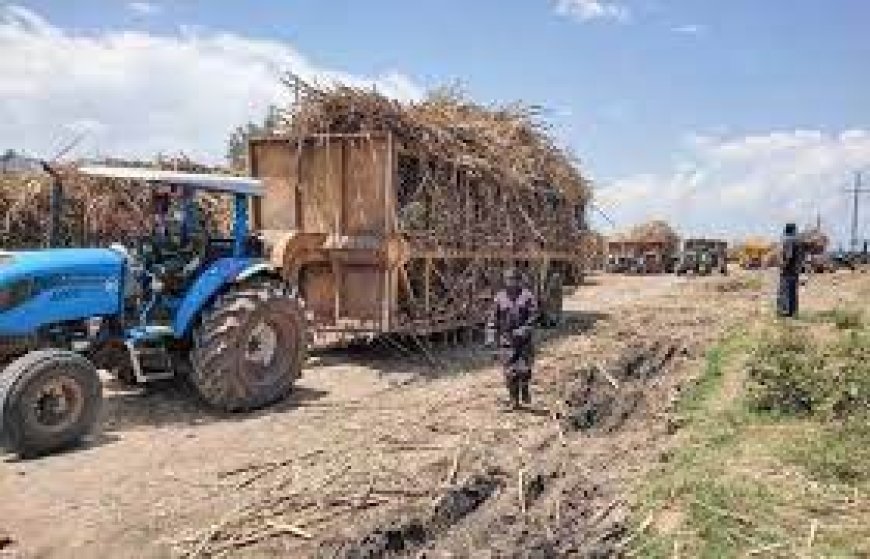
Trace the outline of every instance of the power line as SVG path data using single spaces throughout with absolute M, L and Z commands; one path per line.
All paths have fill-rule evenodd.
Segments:
M 616 224 L 614 220 L 599 206 L 593 202 L 591 202 L 591 206 L 613 227 L 615 228 Z
M 870 193 L 870 189 L 862 188 L 862 175 L 860 171 L 855 171 L 854 186 L 845 191 L 853 195 L 852 216 L 850 244 L 850 248 L 852 252 L 858 252 L 859 248 L 858 227 L 859 201 L 860 201 L 859 195 L 863 193 Z

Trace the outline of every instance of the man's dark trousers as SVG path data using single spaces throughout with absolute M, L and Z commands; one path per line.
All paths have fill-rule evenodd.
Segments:
M 797 316 L 798 310 L 798 292 L 799 276 L 793 275 L 780 275 L 778 298 L 778 315 L 784 317 L 793 317 Z

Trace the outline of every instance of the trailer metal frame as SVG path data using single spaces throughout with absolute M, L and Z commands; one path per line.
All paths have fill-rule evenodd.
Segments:
M 254 226 L 263 233 L 273 261 L 286 280 L 297 283 L 308 308 L 311 327 L 318 338 L 331 340 L 388 333 L 421 335 L 481 324 L 494 289 L 505 266 L 518 266 L 545 302 L 554 281 L 570 283 L 585 270 L 585 199 L 570 200 L 550 185 L 497 185 L 466 170 L 460 162 L 426 161 L 407 151 L 390 132 L 252 138 L 249 143 L 249 173 L 263 181 L 266 196 L 255 201 L 252 213 Z

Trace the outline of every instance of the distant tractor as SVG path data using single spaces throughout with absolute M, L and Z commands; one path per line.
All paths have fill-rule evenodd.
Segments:
M 683 249 L 679 256 L 675 271 L 679 275 L 691 274 L 696 275 L 709 275 L 715 271 L 724 275 L 727 275 L 727 243 L 723 241 L 704 239 L 686 239 L 683 244 Z
M 41 455 L 73 445 L 90 430 L 97 419 L 103 393 L 97 370 L 108 369 L 125 382 L 142 384 L 183 375 L 206 403 L 225 411 L 249 410 L 270 404 L 287 396 L 300 372 L 305 351 L 306 325 L 302 304 L 263 256 L 261 245 L 248 229 L 248 207 L 251 199 L 263 195 L 260 181 L 246 178 L 189 174 L 138 169 L 82 168 L 84 174 L 135 181 L 152 187 L 154 230 L 132 247 L 50 249 L 0 253 L 0 357 L 6 368 L 0 376 L 0 434 L 5 447 L 23 456 Z M 213 238 L 197 228 L 195 192 L 232 195 L 233 215 L 232 238 Z
M 679 259 L 675 271 L 679 275 L 684 275 L 691 272 L 697 275 L 700 274 L 705 275 L 709 275 L 709 269 L 703 269 L 700 262 L 700 254 L 694 251 L 684 251 L 679 255 Z

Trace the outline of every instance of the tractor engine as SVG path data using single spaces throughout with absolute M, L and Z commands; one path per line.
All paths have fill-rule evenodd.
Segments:
M 120 319 L 125 281 L 125 268 L 124 257 L 116 251 L 108 249 L 59 249 L 54 250 L 13 252 L 5 253 L 3 262 L 0 266 L 0 344 L 3 360 L 7 361 L 30 350 L 45 346 L 68 348 L 87 343 L 102 319 Z

